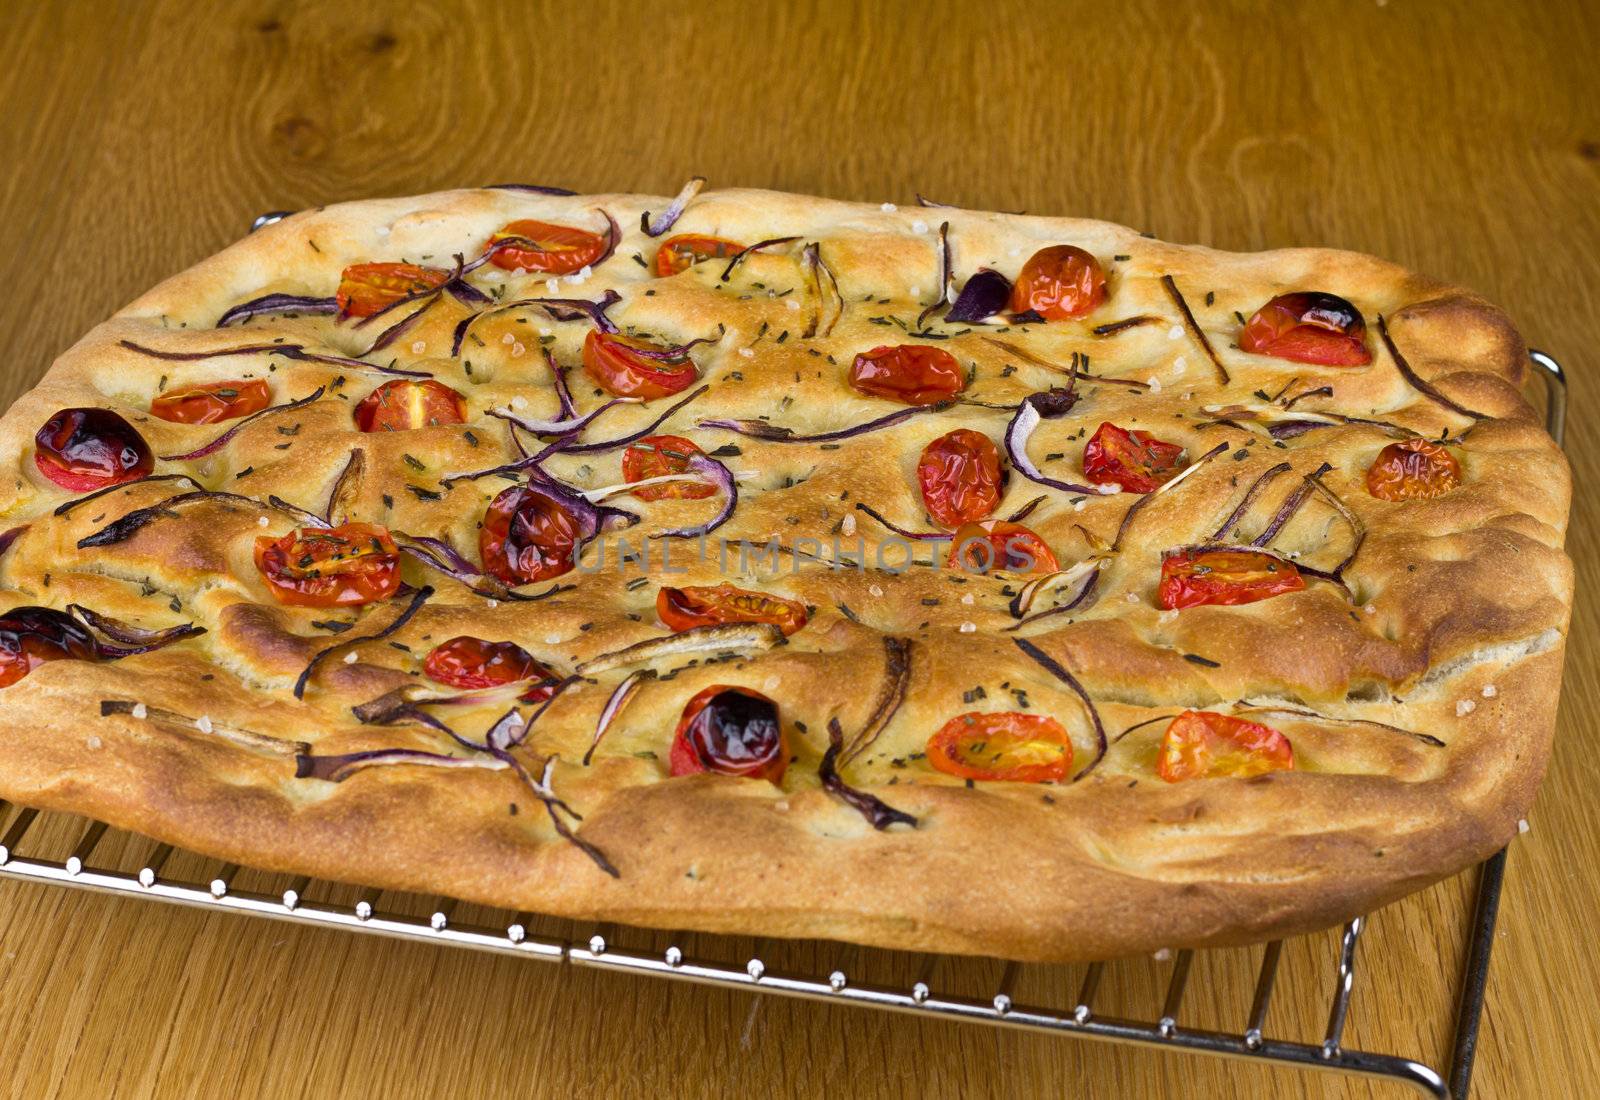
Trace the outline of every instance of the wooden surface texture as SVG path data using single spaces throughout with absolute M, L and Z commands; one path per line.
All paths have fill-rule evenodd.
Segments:
M 802 4 L 347 4 L 262 0 L 243 4 L 9 3 L 0 13 L 0 286 L 1 401 L 10 402 L 77 336 L 144 288 L 227 244 L 261 211 L 510 180 L 671 193 L 686 177 L 906 204 L 917 193 L 970 207 L 1102 216 L 1172 239 L 1240 249 L 1316 243 L 1365 250 L 1478 290 L 1508 309 L 1531 342 L 1562 357 L 1574 379 L 1568 441 L 1578 484 L 1569 543 L 1580 570 L 1557 751 L 1528 833 L 1513 845 L 1474 1096 L 1600 1095 L 1594 992 L 1600 981 L 1596 862 L 1600 857 L 1600 621 L 1600 497 L 1588 489 L 1600 475 L 1600 266 L 1600 6 L 1580 3 L 1390 3 Z M 1403 1095 L 1389 1086 L 574 970 L 38 887 L 0 884 L 0 1091 L 19 1097 L 697 1095 L 1222 1097 Z M 1364 944 L 1347 1043 L 1445 1061 L 1472 880 L 1463 877 L 1375 914 Z M 1332 933 L 1290 944 L 1268 1031 L 1286 1037 L 1320 1036 L 1338 938 Z M 1249 1004 L 1258 948 L 1197 959 L 1183 1022 L 1240 1029 Z M 1169 965 L 1142 959 L 1109 970 L 1102 1009 L 1153 1019 Z M 976 994 L 999 979 L 997 962 L 937 962 L 933 983 Z M 1028 971 L 1017 999 L 1066 1002 L 1082 968 Z M 849 953 L 828 945 L 795 945 L 774 964 L 829 969 Z M 877 976 L 910 983 L 925 961 L 888 959 Z

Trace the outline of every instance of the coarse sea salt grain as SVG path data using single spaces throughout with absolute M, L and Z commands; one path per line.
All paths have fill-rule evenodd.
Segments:
M 89 735 L 86 739 L 85 743 L 87 748 L 91 750 L 99 750 L 102 746 L 102 740 L 96 735 Z
M 880 208 L 883 212 L 888 213 L 896 212 L 898 208 L 896 204 L 891 202 L 883 202 Z
M 1174 341 L 1182 338 L 1185 329 L 1180 325 L 1174 325 L 1168 330 L 1167 337 L 1169 341 Z
M 1494 684 L 1487 684 L 1482 688 L 1481 693 L 1484 698 L 1493 698 L 1497 696 L 1498 690 Z
M 785 305 L 787 309 L 793 312 L 798 312 L 801 308 L 799 301 L 793 298 L 789 298 L 785 300 Z
M 1467 698 L 1456 702 L 1455 712 L 1458 717 L 1463 717 L 1476 709 L 1476 702 Z
M 511 354 L 513 358 L 520 357 L 526 353 L 526 348 L 521 342 L 514 342 L 511 348 Z
M 911 227 L 913 232 L 917 234 L 924 234 L 928 232 L 928 224 L 920 219 L 913 222 Z
M 196 729 L 204 733 L 211 733 L 213 730 L 213 724 L 208 715 L 202 715 L 195 720 Z
M 137 719 L 145 719 L 148 715 L 148 709 L 146 705 L 141 702 L 135 704 L 131 709 L 131 715 Z
M 390 235 L 392 229 L 388 226 L 377 226 L 376 231 L 377 235 L 381 237 L 386 237 Z
M 960 602 L 964 605 L 973 605 L 975 601 L 975 596 L 970 592 L 963 595 Z
M 1530 831 L 1531 826 L 1526 819 L 1519 819 L 1517 826 L 1519 834 L 1524 834 Z
M 526 398 L 519 394 L 513 396 L 510 403 L 512 408 L 517 409 L 525 408 L 527 404 Z
M 870 585 L 868 590 L 871 595 L 875 597 L 880 597 L 884 595 L 884 591 L 880 585 L 874 584 Z
M 958 629 L 963 634 L 976 632 L 977 628 L 976 624 L 970 621 L 966 621 L 961 623 Z
M 516 338 L 514 334 L 509 331 L 502 336 L 501 343 L 508 346 L 516 342 Z
M 259 516 L 257 522 L 259 527 L 269 527 L 269 519 L 265 516 Z
M 358 658 L 357 652 L 352 649 L 343 659 L 344 663 L 349 664 L 354 664 Z
M 739 348 L 739 355 L 744 358 L 753 358 L 755 354 L 752 348 L 746 347 Z
M 848 513 L 841 519 L 841 533 L 847 536 L 854 535 L 856 528 L 856 523 L 854 515 Z
M 421 355 L 426 351 L 427 347 L 426 341 L 418 340 L 411 343 L 411 353 Z

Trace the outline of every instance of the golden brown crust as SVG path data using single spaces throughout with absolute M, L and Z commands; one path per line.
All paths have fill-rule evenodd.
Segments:
M 729 932 L 831 937 L 890 946 L 1056 960 L 1255 939 L 1331 924 L 1459 869 L 1505 843 L 1530 804 L 1549 751 L 1573 584 L 1562 545 L 1571 490 L 1566 462 L 1520 396 L 1525 350 L 1505 316 L 1479 299 L 1365 256 L 1307 248 L 1243 256 L 1165 244 L 1105 223 L 949 210 L 894 210 L 748 190 L 702 193 L 674 229 L 747 241 L 797 234 L 799 243 L 748 257 L 726 283 L 716 263 L 655 280 L 639 216 L 668 200 L 624 195 L 558 197 L 478 189 L 298 213 L 162 284 L 78 342 L 0 422 L 0 446 L 15 473 L 0 484 L 0 530 L 28 526 L 0 560 L 10 604 L 83 605 L 150 628 L 195 620 L 206 635 L 118 662 L 51 662 L 1 692 L 0 797 L 87 814 L 237 862 L 560 914 Z M 698 561 L 691 541 L 653 542 L 650 568 L 617 561 L 615 538 L 548 599 L 493 604 L 408 561 L 406 579 L 440 589 L 405 629 L 320 665 L 302 702 L 289 690 L 316 651 L 390 623 L 404 601 L 352 611 L 306 611 L 273 603 L 250 559 L 255 537 L 293 526 L 283 515 L 236 502 L 186 503 L 118 545 L 79 550 L 78 539 L 183 487 L 143 482 L 53 518 L 67 495 L 34 472 L 32 433 L 59 407 L 107 405 L 133 421 L 158 455 L 190 450 L 222 429 L 167 424 L 145 413 L 160 384 L 266 376 L 280 404 L 329 385 L 322 401 L 253 423 L 210 458 L 156 464 L 221 490 L 320 510 L 354 446 L 366 455 L 350 514 L 410 534 L 447 538 L 472 559 L 484 503 L 510 480 L 440 481 L 515 457 L 492 407 L 552 417 L 557 403 L 539 348 L 574 366 L 586 324 L 513 309 L 477 321 L 459 358 L 448 349 L 467 307 L 445 297 L 379 361 L 428 370 L 467 396 L 470 424 L 391 434 L 356 433 L 349 411 L 381 375 L 257 354 L 177 363 L 136 354 L 119 341 L 185 352 L 283 339 L 337 355 L 357 355 L 376 333 L 325 317 L 269 318 L 215 331 L 224 309 L 267 292 L 329 295 L 344 264 L 395 258 L 446 265 L 516 217 L 601 227 L 600 209 L 625 228 L 616 255 L 576 283 L 475 271 L 473 282 L 498 297 L 623 295 L 611 318 L 667 342 L 722 335 L 694 352 L 707 392 L 661 429 L 737 450 L 740 504 L 719 537 L 785 547 L 769 560 Z M 999 438 L 1015 403 L 1055 384 L 1075 351 L 1088 354 L 1091 374 L 1157 383 L 1147 390 L 1081 380 L 1078 406 L 1037 430 L 1028 452 L 1056 478 L 1078 480 L 1082 437 L 1105 419 L 1185 444 L 1192 459 L 1226 439 L 1229 452 L 1140 509 L 1086 607 L 1018 628 L 1008 608 L 1018 577 L 831 567 L 807 555 L 896 548 L 856 502 L 925 530 L 911 472 L 924 444 L 960 424 Z M 572 826 L 620 872 L 614 879 L 558 834 L 528 785 L 504 768 L 371 767 L 337 783 L 295 778 L 295 743 L 325 754 L 400 746 L 470 756 L 419 724 L 361 725 L 349 707 L 414 682 L 429 646 L 460 633 L 513 640 L 564 674 L 591 657 L 666 633 L 653 616 L 656 587 L 721 581 L 769 589 L 812 606 L 810 624 L 778 648 L 661 658 L 585 767 L 599 711 L 631 665 L 594 673 L 560 696 L 515 753 L 532 774 L 552 755 L 554 791 L 583 817 Z M 759 418 L 804 432 L 845 427 L 896 409 L 843 385 L 854 352 L 899 341 L 937 291 L 938 224 L 947 220 L 958 284 L 982 266 L 1012 275 L 1038 246 L 1073 242 L 1102 258 L 1111 297 L 1089 320 L 1007 328 L 928 323 L 973 376 L 965 403 L 830 445 L 765 442 L 695 425 L 706 417 Z M 1326 482 L 1368 529 L 1343 591 L 1330 583 L 1248 606 L 1162 612 L 1153 598 L 1162 550 L 1206 540 L 1261 473 L 1291 463 L 1239 525 L 1253 538 L 1301 476 L 1328 462 Z M 1012 643 L 1024 636 L 1082 682 L 1114 744 L 1076 783 L 964 785 L 921 759 L 925 739 L 954 713 L 1026 708 L 1053 714 L 1070 730 L 1080 765 L 1095 757 L 1091 717 L 1072 691 Z M 666 747 L 684 700 L 710 683 L 742 683 L 779 701 L 794 757 L 782 786 L 723 777 L 667 778 Z M 1244 354 L 1233 346 L 1239 322 L 1276 292 L 1326 289 L 1378 318 L 1415 374 L 1467 417 L 1409 383 L 1376 331 L 1370 367 L 1321 369 Z M 1334 391 L 1295 403 L 1296 413 L 1339 413 L 1456 441 L 1465 483 L 1438 499 L 1386 504 L 1365 493 L 1364 471 L 1394 430 L 1346 422 L 1275 442 L 1231 405 L 1261 406 L 1288 386 Z M 1259 706 L 1295 746 L 1296 772 L 1165 784 L 1151 768 L 1163 716 Z M 881 832 L 818 785 L 830 717 L 852 732 L 867 722 L 885 674 L 884 636 L 910 639 L 907 700 L 845 778 L 919 820 Z M 1027 520 L 1067 566 L 1114 540 L 1133 496 L 1061 494 L 1012 474 L 999 515 L 1046 497 Z M 1271 545 L 1305 563 L 1328 569 L 1353 547 L 1349 527 L 1321 497 L 1309 500 Z M 802 336 L 819 302 L 799 247 L 817 241 L 848 306 L 829 336 Z M 712 516 L 718 502 L 622 499 L 645 518 L 629 540 Z M 618 453 L 555 457 L 550 472 L 586 489 L 620 482 Z M 1232 378 L 1224 388 L 1160 280 L 1170 275 Z M 646 424 L 667 402 L 608 412 L 591 437 L 612 438 Z M 475 738 L 496 715 L 481 706 L 440 715 Z M 1139 315 L 1155 319 L 1102 337 L 1092 327 Z M 598 403 L 581 369 L 572 375 L 580 408 Z M 105 699 L 144 704 L 140 712 L 100 715 Z

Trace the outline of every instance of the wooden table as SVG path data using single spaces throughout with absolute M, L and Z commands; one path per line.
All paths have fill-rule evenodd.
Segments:
M 1600 964 L 1594 931 L 1600 773 L 1595 746 L 1600 516 L 1597 398 L 1585 372 L 1600 366 L 1600 79 L 1600 10 L 1591 5 L 1476 3 L 959 5 L 673 5 L 660 7 L 435 3 L 391 12 L 363 4 L 259 1 L 235 6 L 5 4 L 0 23 L 9 59 L 0 72 L 0 272 L 13 304 L 0 313 L 0 397 L 9 403 L 80 333 L 145 287 L 228 243 L 262 210 L 505 180 L 671 193 L 685 177 L 903 203 L 916 192 L 965 206 L 1104 216 L 1174 239 L 1238 249 L 1317 243 L 1371 251 L 1487 293 L 1576 375 L 1568 440 L 1580 486 L 1569 540 L 1581 571 L 1558 749 L 1528 833 L 1513 846 L 1476 1081 L 1478 1096 L 1581 1095 L 1600 1088 L 1593 1006 Z M 698 1094 L 1364 1096 L 1350 1081 L 598 974 L 41 888 L 0 885 L 0 1060 L 15 1096 Z M 1459 879 L 1377 914 L 1368 933 L 1348 1042 L 1444 1062 L 1470 882 Z M 1271 1030 L 1310 1038 L 1320 1033 L 1336 944 L 1332 933 L 1290 947 Z M 1241 1027 L 1257 952 L 1235 951 L 1197 961 L 1185 1022 Z M 1125 966 L 1106 993 L 1106 1009 L 1153 1017 L 1164 968 Z M 998 964 L 945 962 L 938 980 L 983 986 Z

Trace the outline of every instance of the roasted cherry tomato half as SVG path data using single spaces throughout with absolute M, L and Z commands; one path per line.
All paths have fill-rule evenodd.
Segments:
M 0 614 L 0 687 L 8 686 L 24 678 L 37 666 L 48 661 L 66 659 L 94 661 L 99 658 L 99 649 L 92 635 L 83 625 L 64 612 L 44 607 L 21 606 Z
M 622 466 L 624 480 L 633 483 L 657 477 L 684 473 L 688 469 L 689 459 L 705 453 L 690 440 L 675 435 L 655 435 L 643 438 L 629 445 L 624 452 Z M 633 495 L 644 501 L 667 499 L 700 499 L 716 495 L 717 487 L 704 481 L 679 481 L 647 486 L 633 490 Z
M 766 623 L 777 625 L 785 636 L 791 635 L 805 626 L 808 617 L 805 605 L 793 600 L 740 588 L 725 583 L 714 586 L 663 587 L 659 590 L 656 603 L 658 616 L 669 629 L 679 632 L 697 627 L 729 623 Z
M 1263 551 L 1230 548 L 1177 552 L 1163 558 L 1157 601 L 1162 608 L 1170 610 L 1206 605 L 1244 605 L 1305 588 L 1305 581 L 1293 563 Z
M 525 702 L 539 702 L 553 695 L 555 675 L 518 645 L 509 641 L 490 642 L 476 637 L 463 635 L 453 638 L 434 647 L 425 659 L 423 668 L 426 675 L 436 682 L 469 691 L 495 687 L 527 680 L 542 681 L 520 698 Z
M 388 262 L 375 262 L 351 265 L 343 270 L 335 298 L 341 316 L 362 318 L 372 316 L 405 299 L 438 288 L 450 279 L 451 271 L 408 263 Z
M 598 261 L 605 251 L 606 241 L 600 236 L 578 228 L 532 220 L 517 220 L 492 235 L 490 245 L 493 251 L 489 262 L 505 270 L 532 272 L 554 275 L 571 274 Z
M 1224 714 L 1189 710 L 1177 716 L 1166 729 L 1159 749 L 1156 767 L 1157 774 L 1168 783 L 1190 779 L 1214 777 L 1248 777 L 1271 771 L 1293 769 L 1292 745 L 1283 734 L 1266 726 Z
M 714 684 L 693 696 L 685 707 L 669 753 L 670 775 L 679 776 L 708 772 L 780 783 L 788 762 L 787 747 L 776 704 L 766 696 L 746 688 Z
M 1039 250 L 1024 264 L 1013 286 L 1009 307 L 1012 313 L 1036 313 L 1047 320 L 1063 320 L 1083 317 L 1099 306 L 1107 296 L 1105 272 L 1097 259 L 1087 251 L 1072 245 L 1054 245 Z
M 1012 712 L 990 713 L 971 712 L 954 717 L 926 742 L 927 762 L 941 772 L 972 780 L 1030 782 L 1053 781 L 1068 778 L 1073 758 L 1073 748 L 1067 731 L 1056 719 L 1043 715 Z
M 974 573 L 985 573 L 996 570 L 1030 573 L 1055 572 L 1059 567 L 1057 559 L 1042 538 L 1025 526 L 1001 520 L 988 520 L 963 524 L 955 531 L 946 566 Z
M 680 235 L 669 238 L 660 245 L 655 260 L 655 272 L 660 278 L 674 275 L 704 260 L 730 258 L 745 247 L 737 242 L 711 236 L 693 235 Z
M 65 408 L 51 417 L 36 433 L 35 465 L 41 474 L 62 488 L 76 492 L 92 491 L 146 477 L 153 469 L 153 456 L 148 446 L 135 428 L 119 415 L 106 408 Z
M 1085 445 L 1083 463 L 1086 478 L 1096 485 L 1119 485 L 1122 492 L 1151 493 L 1181 471 L 1184 447 L 1157 439 L 1144 431 L 1128 431 L 1105 421 Z
M 205 424 L 244 417 L 267 407 L 271 400 L 270 388 L 264 379 L 243 381 L 228 381 L 196 385 L 169 390 L 152 400 L 150 410 L 152 415 L 165 421 L 187 424 Z
M 930 442 L 922 453 L 917 466 L 917 477 L 924 506 L 931 517 L 942 526 L 954 527 L 983 520 L 995 511 L 1003 494 L 1005 482 L 998 450 L 988 436 L 971 429 L 956 429 Z
M 561 575 L 574 568 L 574 556 L 582 535 L 579 520 L 554 496 L 544 493 L 536 486 L 512 486 L 495 497 L 486 512 L 479 533 L 480 555 L 485 571 L 514 587 Z
M 1462 476 L 1460 464 L 1447 448 L 1440 444 L 1422 439 L 1413 439 L 1386 445 L 1367 472 L 1367 486 L 1372 497 L 1388 501 L 1435 498 L 1461 485 Z
M 331 528 L 301 528 L 279 538 L 261 536 L 255 542 L 254 560 L 275 600 L 288 605 L 311 607 L 356 606 L 385 599 L 397 592 L 400 582 L 400 557 L 396 546 L 384 526 L 354 522 Z
M 1306 291 L 1275 296 L 1251 317 L 1240 334 L 1238 345 L 1242 351 L 1303 363 L 1332 366 L 1359 366 L 1371 363 L 1371 354 L 1365 342 L 1365 325 L 1361 314 L 1351 303 L 1340 297 L 1322 292 Z
M 964 388 L 965 380 L 956 358 L 945 350 L 927 345 L 887 345 L 874 348 L 855 357 L 849 375 L 849 384 L 861 393 L 915 406 L 933 405 L 948 400 Z
M 697 367 L 687 355 L 666 359 L 651 358 L 638 352 L 658 352 L 659 348 L 649 342 L 622 335 L 593 330 L 587 335 L 582 351 L 582 359 L 586 372 L 602 388 L 615 396 L 636 397 L 648 400 L 678 393 L 698 379 Z
M 361 432 L 403 431 L 435 426 L 459 424 L 465 421 L 465 403 L 462 395 L 450 387 L 432 379 L 419 380 L 399 379 L 380 385 L 359 402 L 353 411 L 355 424 Z

